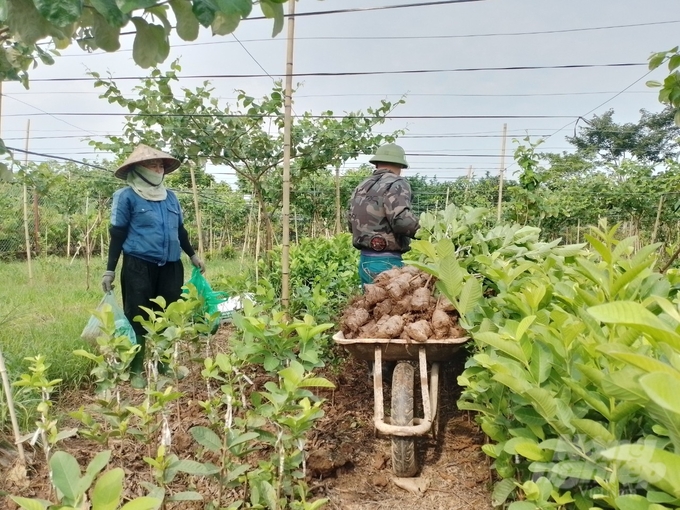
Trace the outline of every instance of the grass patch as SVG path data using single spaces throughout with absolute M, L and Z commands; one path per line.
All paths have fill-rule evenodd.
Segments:
M 33 279 L 28 278 L 28 267 L 26 262 L 13 262 L 0 264 L 0 324 L 0 347 L 5 358 L 10 381 L 16 380 L 22 373 L 27 371 L 28 364 L 24 358 L 43 354 L 50 365 L 48 378 L 63 379 L 62 387 L 76 387 L 88 380 L 90 361 L 72 354 L 75 349 L 90 349 L 90 344 L 79 337 L 91 314 L 102 298 L 100 283 L 104 262 L 98 258 L 91 260 L 89 286 L 85 261 L 50 257 L 44 257 L 33 261 Z M 242 271 L 238 260 L 209 260 L 207 278 L 212 282 L 225 275 L 233 275 Z M 32 408 L 29 396 L 14 389 L 18 413 L 28 419 L 29 411 L 23 412 L 21 407 Z M 0 398 L 0 428 L 6 423 L 5 417 L 4 392 Z M 184 258 L 186 281 L 191 276 L 191 264 Z M 115 291 L 119 303 L 122 303 L 117 279 Z

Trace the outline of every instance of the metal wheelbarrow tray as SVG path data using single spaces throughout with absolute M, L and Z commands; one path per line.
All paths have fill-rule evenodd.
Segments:
M 436 429 L 432 424 L 436 422 L 438 405 L 439 363 L 452 359 L 454 355 L 470 338 L 464 337 L 418 342 L 401 339 L 378 339 L 368 338 L 346 339 L 341 331 L 333 335 L 333 340 L 344 348 L 357 359 L 374 362 L 373 378 L 374 392 L 374 425 L 376 432 L 392 436 L 392 462 L 393 470 L 397 476 L 414 476 L 417 471 L 415 456 L 415 436 L 422 436 L 431 431 L 436 435 Z M 414 368 L 408 363 L 397 363 L 393 376 L 391 392 L 391 417 L 384 417 L 383 379 L 382 361 L 418 361 L 424 418 L 414 418 Z M 427 361 L 432 362 L 429 378 Z

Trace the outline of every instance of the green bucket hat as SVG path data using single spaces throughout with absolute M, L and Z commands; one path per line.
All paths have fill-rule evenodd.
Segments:
M 405 168 L 409 166 L 405 158 L 405 152 L 403 148 L 396 144 L 391 143 L 382 146 L 377 149 L 375 155 L 368 162 L 375 163 L 382 162 L 387 163 L 398 164 Z

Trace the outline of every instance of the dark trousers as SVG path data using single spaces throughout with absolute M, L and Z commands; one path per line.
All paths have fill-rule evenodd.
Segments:
M 134 329 L 137 338 L 137 342 L 141 348 L 131 363 L 131 372 L 139 374 L 143 371 L 146 329 L 139 322 L 135 322 L 134 318 L 139 315 L 147 319 L 148 314 L 139 307 L 143 306 L 155 310 L 159 310 L 159 306 L 149 300 L 160 296 L 164 297 L 167 304 L 177 301 L 181 296 L 184 279 L 183 265 L 181 261 L 169 262 L 162 266 L 124 254 L 121 275 L 121 285 L 124 313 Z

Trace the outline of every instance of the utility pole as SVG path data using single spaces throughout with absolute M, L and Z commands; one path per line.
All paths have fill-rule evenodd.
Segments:
M 502 142 L 500 167 L 499 174 L 499 190 L 498 194 L 497 215 L 497 222 L 501 220 L 502 205 L 503 183 L 504 179 L 505 159 L 506 144 L 507 128 L 507 123 L 504 123 L 503 128 Z
M 295 0 L 289 0 L 289 10 L 287 40 L 287 49 L 286 72 L 284 102 L 284 136 L 283 147 L 284 151 L 282 191 L 283 195 L 282 210 L 282 282 L 281 299 L 284 310 L 288 308 L 289 303 L 290 233 L 290 172 L 292 120 L 291 116 L 292 102 L 292 83 L 294 48 L 295 6 Z

